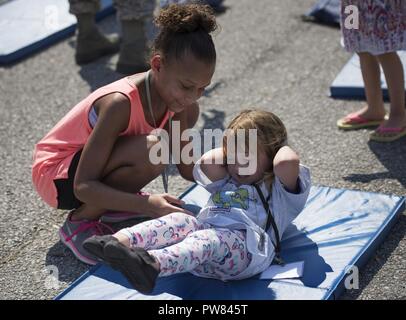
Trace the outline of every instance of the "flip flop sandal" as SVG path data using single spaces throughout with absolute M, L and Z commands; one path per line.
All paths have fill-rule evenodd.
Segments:
M 392 128 L 387 128 L 380 126 L 370 135 L 370 140 L 371 140 L 379 142 L 391 142 L 399 139 L 404 136 L 406 136 L 406 126 L 404 127 Z
M 381 124 L 384 119 L 380 120 L 370 120 L 363 117 L 359 115 L 354 114 L 350 114 L 345 117 L 338 120 L 337 123 L 338 128 L 344 130 L 352 130 L 366 128 L 378 126 Z

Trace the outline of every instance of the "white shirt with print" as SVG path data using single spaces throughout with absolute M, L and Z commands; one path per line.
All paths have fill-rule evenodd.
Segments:
M 236 276 L 226 276 L 220 280 L 243 279 L 260 273 L 269 267 L 275 255 L 275 249 L 272 242 L 276 244 L 275 234 L 271 225 L 265 236 L 263 250 L 259 249 L 259 239 L 266 225 L 267 215 L 257 191 L 253 185 L 240 185 L 228 175 L 223 179 L 213 182 L 205 175 L 200 166 L 199 160 L 194 167 L 193 174 L 196 182 L 207 190 L 211 195 L 206 205 L 202 208 L 197 217 L 202 222 L 207 223 L 216 228 L 224 228 L 232 230 L 246 230 L 246 246 L 252 257 L 251 263 L 244 271 Z M 289 225 L 304 208 L 311 187 L 310 170 L 306 167 L 300 164 L 298 182 L 299 188 L 298 193 L 292 193 L 286 190 L 279 178 L 275 177 L 272 186 L 272 194 L 269 203 L 280 237 Z M 264 182 L 259 182 L 259 186 L 266 199 L 269 195 L 269 191 Z

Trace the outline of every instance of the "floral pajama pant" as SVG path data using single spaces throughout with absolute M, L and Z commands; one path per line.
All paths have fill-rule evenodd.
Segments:
M 223 278 L 223 276 L 236 276 L 248 267 L 252 257 L 246 248 L 246 232 L 241 230 L 233 230 L 214 228 L 207 224 L 199 222 L 195 217 L 180 212 L 176 212 L 157 219 L 149 220 L 118 232 L 125 235 L 130 239 L 130 248 L 139 247 L 144 248 L 159 261 L 161 267 L 160 276 L 167 276 L 178 273 L 189 272 L 211 278 Z

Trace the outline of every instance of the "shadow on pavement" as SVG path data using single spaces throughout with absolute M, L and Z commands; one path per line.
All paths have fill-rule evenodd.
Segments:
M 46 255 L 45 264 L 47 266 L 55 266 L 58 271 L 58 281 L 69 283 L 69 284 L 75 280 L 85 272 L 89 270 L 90 266 L 81 262 L 74 257 L 73 253 L 60 241 L 57 241 L 48 251 Z
M 366 183 L 380 179 L 396 179 L 401 183 L 403 187 L 406 187 L 406 138 L 402 138 L 397 141 L 389 143 L 381 143 L 370 141 L 368 142 L 368 146 L 382 164 L 387 170 L 386 172 L 373 173 L 369 174 L 352 174 L 343 178 L 345 181 Z
M 80 76 L 89 84 L 91 92 L 95 91 L 99 88 L 116 81 L 126 76 L 114 71 L 115 66 L 109 65 L 108 63 L 110 57 L 103 57 L 96 62 L 88 64 L 82 66 L 79 72 Z

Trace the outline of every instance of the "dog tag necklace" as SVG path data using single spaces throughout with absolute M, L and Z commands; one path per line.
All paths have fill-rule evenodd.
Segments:
M 145 85 L 146 89 L 147 101 L 150 113 L 153 121 L 154 127 L 156 129 L 158 128 L 156 122 L 153 111 L 152 106 L 152 102 L 150 90 L 150 71 L 152 70 L 148 70 L 145 79 Z M 164 170 L 161 175 L 164 189 L 165 193 L 168 193 L 168 166 L 165 166 Z M 171 124 L 172 118 L 171 120 L 171 116 L 169 113 L 169 137 L 171 137 Z M 171 154 L 169 157 L 169 162 L 171 162 Z

